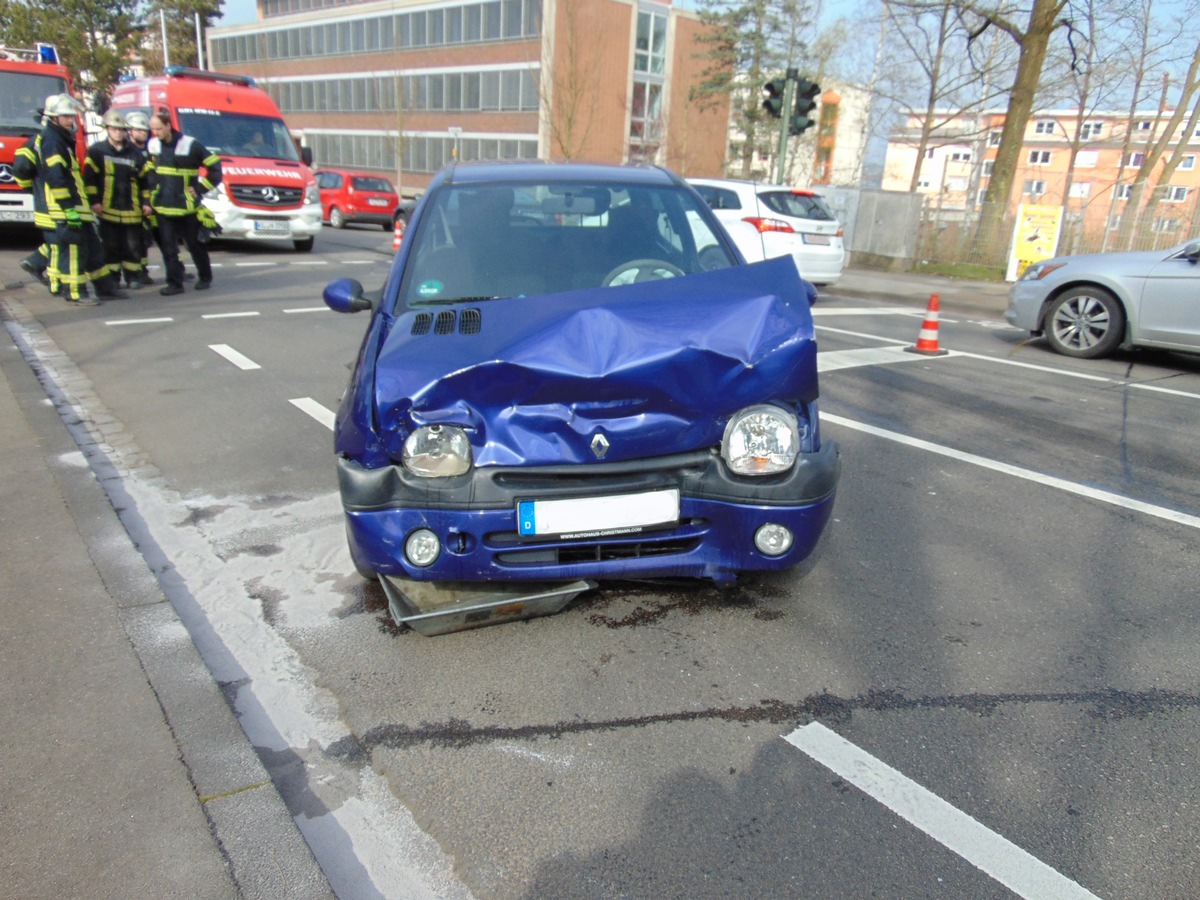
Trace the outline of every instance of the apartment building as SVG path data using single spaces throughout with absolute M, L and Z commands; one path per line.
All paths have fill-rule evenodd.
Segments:
M 704 66 L 698 37 L 703 26 L 693 12 L 650 0 L 390 0 L 257 0 L 258 22 L 209 30 L 208 53 L 211 69 L 250 75 L 275 98 L 293 131 L 313 150 L 317 164 L 388 173 L 405 194 L 425 188 L 434 172 L 453 159 L 574 159 L 601 162 L 654 161 L 689 176 L 722 174 L 729 113 L 727 102 L 701 107 L 689 101 L 689 88 L 699 83 Z
M 1126 213 L 1133 180 L 1146 154 L 1169 126 L 1170 113 L 1137 113 L 1131 122 L 1128 113 L 1090 112 L 1068 109 L 1039 112 L 1027 124 L 1010 202 L 1013 211 L 1019 203 L 1034 203 L 1064 207 L 1064 224 L 1083 246 L 1103 246 L 1105 233 L 1115 231 Z M 970 116 L 946 116 L 940 120 L 920 161 L 916 191 L 927 196 L 927 208 L 948 222 L 970 216 L 984 200 L 1005 119 L 1004 111 L 992 111 Z M 1158 246 L 1180 242 L 1200 233 L 1200 126 L 1189 130 L 1179 127 L 1155 172 L 1156 178 L 1177 148 L 1182 155 L 1178 166 L 1156 190 L 1157 203 L 1143 225 Z M 885 162 L 883 189 L 908 191 L 917 162 L 921 120 L 912 116 L 890 135 Z

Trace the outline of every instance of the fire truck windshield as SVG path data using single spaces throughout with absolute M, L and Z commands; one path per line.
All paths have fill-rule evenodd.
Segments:
M 40 130 L 40 120 L 35 119 L 35 111 L 42 108 L 47 97 L 51 95 L 66 92 L 68 88 L 65 79 L 55 76 L 5 70 L 0 70 L 0 131 L 6 134 L 32 134 Z
M 299 155 L 285 123 L 277 118 L 195 109 L 179 109 L 178 114 L 182 131 L 198 140 L 209 150 L 218 154 L 299 162 Z

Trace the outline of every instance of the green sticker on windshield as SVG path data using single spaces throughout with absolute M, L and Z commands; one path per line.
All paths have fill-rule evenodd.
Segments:
M 417 293 L 423 297 L 433 297 L 438 295 L 443 291 L 444 287 L 443 283 L 434 279 L 423 281 L 417 288 Z

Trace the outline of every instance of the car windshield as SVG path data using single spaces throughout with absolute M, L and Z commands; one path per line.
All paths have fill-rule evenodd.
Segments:
M 34 112 L 42 108 L 48 95 L 66 92 L 66 81 L 59 77 L 38 74 L 4 71 L 0 73 L 0 133 L 15 135 L 32 135 L 41 129 Z
M 390 183 L 385 179 L 376 177 L 354 177 L 352 180 L 352 186 L 355 190 L 359 190 L 386 193 L 395 193 L 394 189 Z
M 763 204 L 776 213 L 793 217 L 824 221 L 832 221 L 836 218 L 820 197 L 812 194 L 782 191 L 760 193 Z
M 451 184 L 440 187 L 424 208 L 409 250 L 407 266 L 400 288 L 400 303 L 411 306 L 551 293 L 652 280 L 724 268 L 736 262 L 712 228 L 694 193 L 673 185 L 541 181 L 516 184 Z
M 294 142 L 284 122 L 280 119 L 211 110 L 180 108 L 178 112 L 181 131 L 197 140 L 212 152 L 227 155 L 281 160 L 299 163 L 299 155 Z

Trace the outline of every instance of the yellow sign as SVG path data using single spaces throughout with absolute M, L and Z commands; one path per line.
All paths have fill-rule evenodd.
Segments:
M 1062 210 L 1060 206 L 1021 204 L 1018 208 L 1008 263 L 1006 280 L 1016 281 L 1030 264 L 1055 256 L 1061 228 Z

